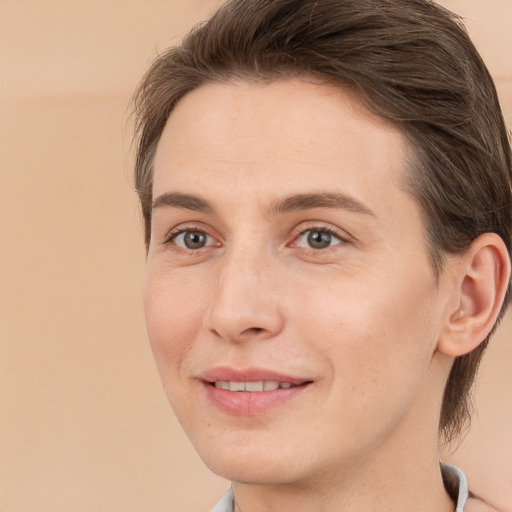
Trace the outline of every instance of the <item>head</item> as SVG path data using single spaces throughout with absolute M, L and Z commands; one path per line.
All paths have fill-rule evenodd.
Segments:
M 196 27 L 180 45 L 159 56 L 141 83 L 136 98 L 138 140 L 136 170 L 136 185 L 142 206 L 147 246 L 151 235 L 154 161 L 157 148 L 167 122 L 179 102 L 191 92 L 207 84 L 265 84 L 294 79 L 338 88 L 356 98 L 371 112 L 396 128 L 407 142 L 407 158 L 401 184 L 417 202 L 420 208 L 429 263 L 435 280 L 439 279 L 450 257 L 464 254 L 478 237 L 486 233 L 495 233 L 503 240 L 510 255 L 512 234 L 511 158 L 510 145 L 492 79 L 458 18 L 433 2 L 425 0 L 235 0 L 225 5 L 207 22 Z M 469 417 L 471 387 L 491 332 L 470 352 L 455 358 L 444 391 L 439 430 L 445 439 L 451 440 L 462 430 Z M 499 317 L 503 314 L 510 296 L 510 284 Z

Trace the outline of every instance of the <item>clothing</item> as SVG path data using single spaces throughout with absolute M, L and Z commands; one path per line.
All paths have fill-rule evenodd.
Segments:
M 447 491 L 450 496 L 457 504 L 455 512 L 464 512 L 464 507 L 469 496 L 467 481 L 463 472 L 458 468 L 454 466 L 443 464 L 441 464 L 441 469 L 443 478 L 443 482 Z
M 441 463 L 441 469 L 443 480 L 443 482 L 448 493 L 456 503 L 456 507 L 455 512 L 463 512 L 465 504 L 468 498 L 468 488 L 466 478 L 464 474 L 459 468 Z M 213 508 L 211 512 L 234 512 L 234 499 L 231 487 L 217 505 Z
M 222 498 L 212 510 L 211 512 L 234 512 L 234 499 L 232 489 L 231 487 Z

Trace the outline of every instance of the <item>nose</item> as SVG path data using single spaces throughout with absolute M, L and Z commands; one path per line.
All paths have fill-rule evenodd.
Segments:
M 206 329 L 216 336 L 229 341 L 238 342 L 253 340 L 263 340 L 275 337 L 283 329 L 284 321 L 279 301 L 280 295 L 278 273 L 272 261 L 272 257 L 263 251 L 252 250 L 246 247 L 239 250 L 233 250 L 226 254 L 218 264 L 217 281 L 213 287 L 213 295 L 211 303 L 204 320 Z

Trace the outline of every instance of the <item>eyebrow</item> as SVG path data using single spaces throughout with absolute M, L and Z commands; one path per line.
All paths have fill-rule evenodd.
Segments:
M 178 193 L 166 193 L 159 196 L 153 201 L 152 206 L 153 209 L 157 209 L 163 207 L 172 207 L 189 210 L 209 213 L 213 211 L 212 206 L 206 201 L 196 196 L 188 194 Z
M 279 200 L 272 203 L 270 209 L 271 214 L 285 213 L 295 211 L 299 211 L 317 208 L 329 208 L 346 210 L 357 213 L 373 216 L 376 216 L 368 207 L 354 197 L 340 193 L 314 193 L 310 194 L 300 194 L 291 196 L 283 200 Z
M 341 209 L 366 215 L 375 216 L 375 214 L 365 205 L 354 197 L 340 193 L 308 193 L 304 194 L 297 194 L 281 200 L 275 200 L 270 203 L 269 213 L 272 215 L 318 208 L 322 208 Z M 190 194 L 178 193 L 166 193 L 157 197 L 152 204 L 152 209 L 157 209 L 163 207 L 170 207 L 208 213 L 212 213 L 214 209 L 206 200 Z

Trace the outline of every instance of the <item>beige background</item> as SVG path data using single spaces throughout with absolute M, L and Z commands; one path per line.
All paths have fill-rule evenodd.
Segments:
M 169 410 L 154 367 L 143 324 L 141 292 L 144 264 L 141 224 L 131 183 L 129 100 L 137 82 L 156 52 L 179 40 L 191 23 L 206 16 L 218 2 L 213 0 L 164 1 L 0 0 L 0 477 L 0 512 L 79 512 L 202 511 L 214 503 L 227 484 L 204 469 Z M 488 353 L 477 394 L 478 412 L 471 432 L 457 453 L 448 458 L 464 466 L 475 489 L 491 497 L 504 510 L 512 510 L 512 405 L 512 322 L 510 314 Z M 447 0 L 441 2 L 468 18 L 468 27 L 495 77 L 509 124 L 512 120 L 512 0 Z

